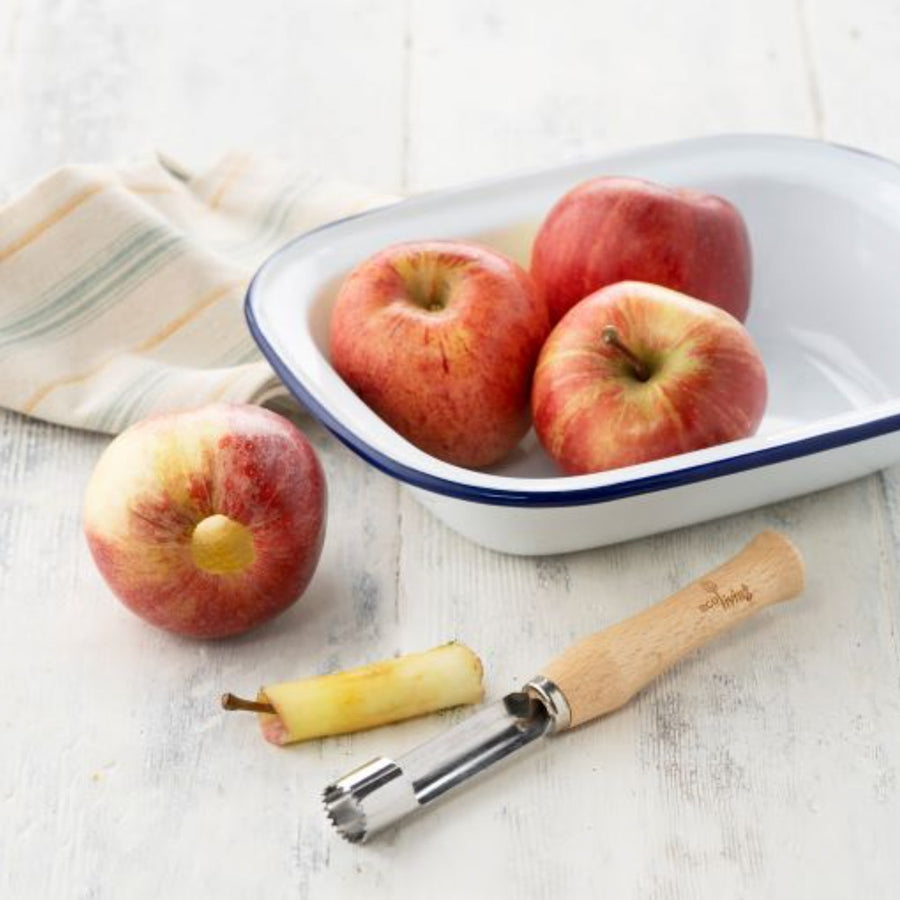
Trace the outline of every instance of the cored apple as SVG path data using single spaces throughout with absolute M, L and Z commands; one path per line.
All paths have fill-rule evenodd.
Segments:
M 393 245 L 360 264 L 343 282 L 333 308 L 330 337 L 331 360 L 336 370 L 361 399 L 402 436 L 426 452 L 445 461 L 467 467 L 486 467 L 508 455 L 530 426 L 529 401 L 532 372 L 549 324 L 546 306 L 524 269 L 505 256 L 475 243 L 459 241 L 426 241 Z
M 539 289 L 544 293 L 554 324 L 577 302 L 604 286 L 626 280 L 655 283 L 712 303 L 744 322 L 750 301 L 751 275 L 751 248 L 747 230 L 739 211 L 726 199 L 696 190 L 666 187 L 634 178 L 600 176 L 574 187 L 553 206 L 540 228 L 532 248 L 531 273 Z
M 581 474 L 624 467 L 747 437 L 755 432 L 763 415 L 768 390 L 762 358 L 743 324 L 720 308 L 657 285 L 637 282 L 622 282 L 602 289 L 575 305 L 554 328 L 541 352 L 534 378 L 532 405 L 536 431 L 544 448 L 567 474 Z
M 131 426 L 107 447 L 97 463 L 85 492 L 84 527 L 92 555 L 111 589 L 127 607 L 151 624 L 176 633 L 201 638 L 217 638 L 240 633 L 282 612 L 301 596 L 315 571 L 323 543 L 326 518 L 326 481 L 315 451 L 303 434 L 285 418 L 252 405 L 213 404 L 191 411 L 160 415 Z

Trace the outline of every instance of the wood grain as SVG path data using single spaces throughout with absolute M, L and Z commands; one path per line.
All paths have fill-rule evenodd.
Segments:
M 580 639 L 540 670 L 560 690 L 568 705 L 572 728 L 619 709 L 658 676 L 685 656 L 768 606 L 795 597 L 802 589 L 804 580 L 802 559 L 791 541 L 775 531 L 762 532 L 732 558 L 639 613 L 600 632 Z
M 900 877 L 900 677 L 898 560 L 900 534 L 900 470 L 706 525 L 555 559 L 510 558 L 467 543 L 305 418 L 301 423 L 321 452 L 330 486 L 330 520 L 323 560 L 306 598 L 285 616 L 238 640 L 197 645 L 154 632 L 117 605 L 93 568 L 80 534 L 81 491 L 105 440 L 0 413 L 0 673 L 0 896 L 37 898 L 276 897 L 634 897 L 891 896 Z M 790 132 L 847 141 L 900 157 L 900 130 L 895 109 L 900 27 L 892 0 L 746 0 L 668 4 L 657 0 L 497 4 L 380 0 L 142 3 L 137 0 L 22 0 L 0 4 L 0 189 L 4 193 L 66 160 L 110 161 L 159 147 L 193 162 L 236 144 L 296 157 L 311 165 L 388 190 L 427 188 L 649 141 L 731 130 Z M 766 612 L 670 669 L 627 706 L 596 724 L 560 736 L 417 820 L 363 849 L 337 840 L 321 811 L 318 793 L 330 779 L 380 753 L 400 753 L 465 715 L 459 710 L 367 732 L 278 750 L 261 741 L 252 717 L 228 716 L 217 707 L 219 694 L 351 666 L 459 638 L 483 656 L 489 697 L 517 687 L 563 646 L 639 611 L 734 553 L 752 534 L 770 527 L 791 535 L 808 563 L 804 601 Z

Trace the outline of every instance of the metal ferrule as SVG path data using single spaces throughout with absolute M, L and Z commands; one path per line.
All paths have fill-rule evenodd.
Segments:
M 523 691 L 510 694 L 480 711 L 448 731 L 395 760 L 379 757 L 330 784 L 325 790 L 323 798 L 329 818 L 342 836 L 354 843 L 361 842 L 432 802 L 502 759 L 529 745 L 550 732 L 565 729 L 570 721 L 568 705 L 558 688 L 549 680 L 539 676 L 528 683 Z
M 533 678 L 524 686 L 524 690 L 542 703 L 546 709 L 551 720 L 551 731 L 555 733 L 565 730 L 571 726 L 571 710 L 567 700 L 557 685 L 551 680 L 542 675 L 538 675 Z

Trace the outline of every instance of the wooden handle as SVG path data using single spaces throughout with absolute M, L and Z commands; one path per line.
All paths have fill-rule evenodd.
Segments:
M 775 532 L 767 531 L 758 535 L 737 555 L 716 569 L 654 606 L 616 625 L 579 641 L 543 669 L 541 674 L 556 684 L 570 705 L 572 727 L 618 709 L 659 674 L 699 646 L 736 625 L 762 608 L 794 597 L 802 591 L 804 580 L 803 564 L 799 552 L 787 538 Z

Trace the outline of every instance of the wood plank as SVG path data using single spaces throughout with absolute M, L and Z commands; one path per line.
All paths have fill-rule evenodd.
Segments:
M 816 0 L 803 3 L 801 7 L 808 40 L 810 62 L 820 97 L 823 136 L 835 142 L 854 146 L 900 160 L 900 129 L 897 125 L 896 106 L 897 61 L 900 57 L 900 6 L 892 0 L 868 0 L 864 5 L 846 0 Z
M 895 90 L 900 62 L 900 6 L 890 0 L 873 0 L 862 6 L 842 0 L 818 0 L 801 6 L 802 20 L 807 38 L 811 71 L 815 76 L 822 118 L 822 136 L 829 140 L 863 149 L 900 162 L 900 130 L 895 113 Z M 891 570 L 895 572 L 900 553 L 900 466 L 894 466 L 876 476 L 873 489 L 875 509 L 890 537 L 885 550 Z M 900 604 L 900 592 L 894 580 L 884 585 L 884 590 Z
M 277 3 L 265 1 L 252 9 L 215 0 L 147 5 L 133 0 L 93 0 L 77 3 L 45 2 L 20 4 L 16 22 L 14 72 L 5 120 L 11 140 L 0 145 L 0 172 L 26 182 L 65 162 L 111 162 L 160 149 L 193 163 L 207 163 L 233 146 L 300 159 L 310 167 L 387 191 L 399 190 L 402 181 L 405 11 L 403 0 Z
M 410 75 L 410 188 L 419 189 L 545 165 L 625 147 L 711 133 L 748 131 L 808 134 L 815 128 L 794 8 L 776 0 L 715 4 L 699 0 L 677 3 L 641 2 L 623 3 L 559 0 L 552 8 L 535 3 L 519 3 L 513 16 L 474 0 L 451 4 L 413 4 Z

